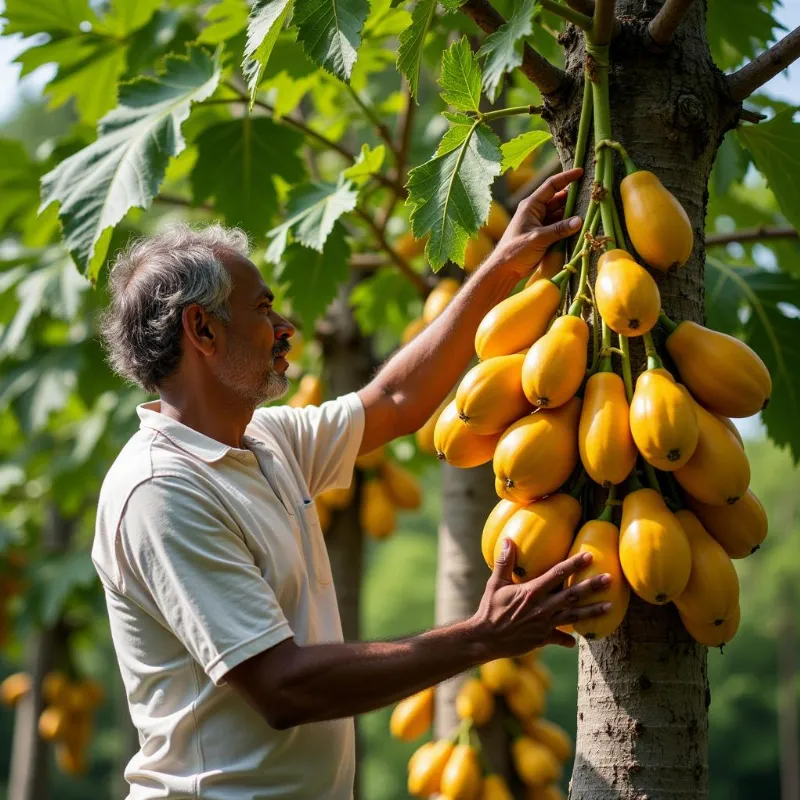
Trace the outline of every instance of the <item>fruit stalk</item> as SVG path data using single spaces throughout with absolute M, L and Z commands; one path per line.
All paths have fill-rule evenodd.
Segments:
M 573 162 L 573 168 L 584 166 L 588 144 L 589 134 L 592 117 L 592 103 L 593 97 L 591 81 L 584 71 L 584 85 L 582 105 L 576 147 Z M 577 201 L 580 182 L 576 181 L 569 186 L 564 214 L 564 218 L 568 218 L 573 214 Z
M 645 344 L 645 348 L 647 359 L 647 369 L 658 369 L 663 368 L 663 363 L 658 355 L 650 332 L 646 332 L 642 337 Z
M 627 399 L 630 405 L 633 395 L 633 383 L 628 336 L 618 335 L 619 344 L 622 355 L 622 374 L 625 385 Z
M 666 314 L 662 312 L 659 316 L 659 321 L 663 327 L 667 330 L 668 334 L 670 334 L 676 330 L 678 326 L 677 323 L 673 322 Z
M 520 115 L 533 115 L 540 114 L 542 110 L 542 106 L 527 105 L 495 110 L 481 114 L 477 119 L 486 122 L 509 116 Z

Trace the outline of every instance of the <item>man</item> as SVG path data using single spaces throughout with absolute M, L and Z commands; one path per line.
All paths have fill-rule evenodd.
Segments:
M 590 558 L 577 557 L 521 587 L 511 583 L 514 554 L 509 542 L 473 618 L 396 642 L 343 643 L 329 563 L 313 502 L 319 491 L 349 485 L 356 456 L 421 427 L 456 382 L 472 356 L 474 335 L 481 318 L 533 268 L 549 245 L 577 230 L 580 219 L 561 220 L 567 185 L 581 174 L 575 169 L 551 179 L 521 205 L 499 245 L 437 320 L 389 361 L 363 390 L 313 408 L 257 407 L 284 394 L 293 327 L 273 306 L 273 295 L 247 256 L 245 234 L 212 226 L 196 233 L 183 225 L 137 242 L 118 258 L 109 279 L 111 302 L 101 326 L 112 365 L 122 375 L 161 398 L 138 408 L 142 426 L 123 449 L 102 485 L 92 557 L 105 589 L 113 639 L 141 747 L 126 769 L 131 800 L 158 798 L 344 800 L 352 797 L 354 766 L 354 716 L 391 703 L 491 659 L 523 653 L 544 644 L 574 645 L 556 625 L 603 614 L 608 604 L 586 604 L 609 580 L 603 575 L 565 591 L 553 591 Z

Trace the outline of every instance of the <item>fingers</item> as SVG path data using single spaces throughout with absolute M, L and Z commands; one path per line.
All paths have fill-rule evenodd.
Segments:
M 514 542 L 508 538 L 502 539 L 502 549 L 495 562 L 491 580 L 498 585 L 511 584 L 513 581 L 513 572 L 516 554 Z
M 610 611 L 612 606 L 608 601 L 603 603 L 597 603 L 585 606 L 568 608 L 557 613 L 551 619 L 552 624 L 557 626 L 568 623 L 573 623 L 602 616 Z
M 569 577 L 588 565 L 592 559 L 591 554 L 583 552 L 576 555 L 556 565 L 548 571 L 528 583 L 529 591 L 539 594 L 546 594 L 559 586 Z
M 580 230 L 582 223 L 580 217 L 574 216 L 536 229 L 533 234 L 536 238 L 537 243 L 546 249 L 557 242 L 575 234 Z
M 546 211 L 547 215 L 550 215 L 561 209 L 565 206 L 568 194 L 567 190 L 562 190 L 555 195 L 550 201 L 546 203 Z
M 602 590 L 610 584 L 612 578 L 607 572 L 575 584 L 549 598 L 547 602 L 541 606 L 544 612 L 555 613 L 570 606 L 574 606 L 587 599 L 593 594 Z
M 575 638 L 568 634 L 558 629 L 554 629 L 544 644 L 550 644 L 560 646 L 567 648 L 573 648 L 576 644 Z
M 539 187 L 535 190 L 525 202 L 532 202 L 547 203 L 551 201 L 558 192 L 569 186 L 569 184 L 581 177 L 583 173 L 583 169 L 579 168 L 574 168 L 557 174 L 549 178 Z

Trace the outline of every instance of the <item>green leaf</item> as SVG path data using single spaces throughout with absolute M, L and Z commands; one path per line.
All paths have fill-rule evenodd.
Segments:
M 502 85 L 502 79 L 506 74 L 522 64 L 522 46 L 524 37 L 531 35 L 533 31 L 533 17 L 535 6 L 535 0 L 524 0 L 516 9 L 510 19 L 495 32 L 486 37 L 478 53 L 479 57 L 486 56 L 483 71 L 483 87 L 487 97 L 494 103 L 497 99 Z
M 481 83 L 482 79 L 481 72 L 477 57 L 471 50 L 468 39 L 465 35 L 457 42 L 453 43 L 449 49 L 443 54 L 441 75 L 439 81 L 442 88 L 441 97 L 448 104 L 460 110 L 480 112 Z
M 454 12 L 458 10 L 467 0 L 441 0 L 443 7 L 449 12 Z
M 409 192 L 407 203 L 412 206 L 410 217 L 413 233 L 416 239 L 431 234 L 425 250 L 431 268 L 437 271 L 449 258 L 462 265 L 467 241 L 487 219 L 492 198 L 491 185 L 500 171 L 501 152 L 499 140 L 489 127 L 481 123 L 472 123 L 466 116 L 448 115 L 454 126 L 444 137 L 434 158 L 410 171 L 407 185 Z
M 746 59 L 750 60 L 766 47 L 768 43 L 774 39 L 774 30 L 781 27 L 771 12 L 775 4 L 772 0 L 757 2 L 750 0 L 709 0 L 706 23 L 707 37 L 715 62 L 720 69 L 729 70 L 739 65 Z
M 394 8 L 391 0 L 373 0 L 370 4 L 370 12 L 364 27 L 363 34 L 364 40 L 375 40 L 390 37 L 396 37 L 404 31 L 411 23 L 411 14 L 403 8 Z
M 247 28 L 248 23 L 249 9 L 245 0 L 222 0 L 209 8 L 205 15 L 205 19 L 209 24 L 203 28 L 197 40 L 199 43 L 216 44 L 229 40 Z
M 406 78 L 409 84 L 412 95 L 418 98 L 419 81 L 424 43 L 436 11 L 437 0 L 419 0 L 415 3 L 412 13 L 411 25 L 399 35 L 399 47 L 397 57 L 397 68 Z
M 160 0 L 113 0 L 110 10 L 104 17 L 100 25 L 96 26 L 96 30 L 119 39 L 123 38 L 146 25 L 160 5 Z
M 38 205 L 40 169 L 30 159 L 23 145 L 19 141 L 8 139 L 0 139 L 0 230 L 8 231 L 12 221 L 25 216 Z
M 261 79 L 282 28 L 292 8 L 292 0 L 257 0 L 251 11 L 247 31 L 247 38 L 242 67 L 250 96 L 250 108 L 252 109 Z
M 373 175 L 379 173 L 385 157 L 385 146 L 382 144 L 372 150 L 368 144 L 362 144 L 361 150 L 354 164 L 343 171 L 343 177 L 353 181 L 356 185 L 361 186 Z
M 312 61 L 341 80 L 347 82 L 350 78 L 357 57 L 357 53 L 361 40 L 361 32 L 369 11 L 367 0 L 295 0 L 294 22 L 298 29 L 298 39 Z
M 3 36 L 19 33 L 26 37 L 43 33 L 54 34 L 78 34 L 86 23 L 97 24 L 97 18 L 91 9 L 88 0 L 59 0 L 55 3 L 51 0 L 6 0 L 3 16 L 8 21 L 3 30 Z
M 380 268 L 370 277 L 354 286 L 350 294 L 350 304 L 359 327 L 365 334 L 372 335 L 389 329 L 399 338 L 410 317 L 409 309 L 419 302 L 419 295 L 414 286 L 397 270 L 389 268 Z
M 800 279 L 785 273 L 752 268 L 733 267 L 713 257 L 707 256 L 706 284 L 714 287 L 716 303 L 727 302 L 736 313 L 715 314 L 713 321 L 723 332 L 739 336 L 757 352 L 769 370 L 772 378 L 773 389 L 769 405 L 761 414 L 771 439 L 781 446 L 789 446 L 796 462 L 800 461 L 800 427 L 796 424 L 800 411 L 800 349 L 795 345 L 800 338 Z
M 517 169 L 529 154 L 552 138 L 550 133 L 538 130 L 533 130 L 524 133 L 501 145 L 502 159 L 501 168 L 503 172 L 509 169 Z
M 348 181 L 341 181 L 337 184 L 323 183 L 307 183 L 294 188 L 289 196 L 286 213 L 287 221 L 269 232 L 273 240 L 266 254 L 267 260 L 275 264 L 280 262 L 291 237 L 305 246 L 321 253 L 334 225 L 341 215 L 354 209 L 357 201 L 357 193 Z
M 792 121 L 797 109 L 790 109 L 776 115 L 772 120 L 754 125 L 743 126 L 737 129 L 739 139 L 750 152 L 757 168 L 764 174 L 785 216 L 794 227 L 800 228 L 800 124 Z
M 733 183 L 741 182 L 744 178 L 750 163 L 750 157 L 748 151 L 744 149 L 739 140 L 729 131 L 724 137 L 721 145 L 717 152 L 711 175 L 711 183 L 716 194 L 723 195 L 727 193 Z
M 112 229 L 132 207 L 147 208 L 161 185 L 169 158 L 181 152 L 185 145 L 180 127 L 189 115 L 191 104 L 210 97 L 217 85 L 220 75 L 219 52 L 213 57 L 200 48 L 190 46 L 186 57 L 171 55 L 166 58 L 164 74 L 154 77 L 143 77 L 121 87 L 119 105 L 99 122 L 97 140 L 63 161 L 42 179 L 42 210 L 54 202 L 60 203 L 59 215 L 66 244 L 79 268 L 94 282 L 105 253 Z
M 56 623 L 70 594 L 76 588 L 90 586 L 96 579 L 96 572 L 88 551 L 82 550 L 50 558 L 37 565 L 37 580 L 42 591 L 41 604 L 41 619 L 44 624 L 51 626 Z
M 305 178 L 305 167 L 298 153 L 304 141 L 302 135 L 265 117 L 245 116 L 211 126 L 202 132 L 197 140 L 198 156 L 191 175 L 192 188 L 195 201 L 199 203 L 211 196 L 216 198 L 215 209 L 224 215 L 228 224 L 240 226 L 259 238 L 270 226 L 272 217 L 278 208 L 278 196 L 273 179 L 278 175 L 289 183 L 298 183 Z
M 321 252 L 295 243 L 287 246 L 275 275 L 282 282 L 287 282 L 287 297 L 291 300 L 293 312 L 301 318 L 306 336 L 312 336 L 315 320 L 323 314 L 336 295 L 339 287 L 349 276 L 350 248 L 342 225 L 337 223 L 331 228 Z

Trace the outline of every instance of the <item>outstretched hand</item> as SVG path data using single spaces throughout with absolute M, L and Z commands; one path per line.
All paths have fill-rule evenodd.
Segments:
M 612 608 L 610 602 L 584 604 L 591 599 L 593 594 L 606 588 L 610 582 L 610 575 L 605 573 L 580 582 L 566 589 L 553 593 L 566 579 L 591 563 L 591 555 L 587 553 L 578 554 L 558 564 L 542 575 L 522 584 L 515 584 L 512 577 L 516 558 L 516 548 L 512 540 L 506 538 L 478 609 L 473 620 L 484 634 L 487 645 L 487 660 L 518 655 L 547 644 L 574 647 L 575 638 L 557 629 L 557 626 L 602 616 Z

